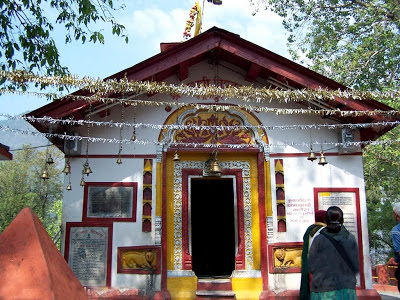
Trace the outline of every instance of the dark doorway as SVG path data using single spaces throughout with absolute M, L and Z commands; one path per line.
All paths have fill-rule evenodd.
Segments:
M 233 179 L 228 178 L 224 179 L 211 179 L 193 178 L 191 181 L 191 231 L 192 253 L 192 266 L 193 270 L 198 277 L 230 276 L 235 267 L 235 241 L 234 208 Z

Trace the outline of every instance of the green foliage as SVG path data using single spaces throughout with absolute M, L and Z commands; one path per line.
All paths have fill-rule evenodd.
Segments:
M 366 185 L 366 192 L 370 242 L 371 248 L 381 249 L 380 255 L 385 248 L 389 250 L 385 253 L 385 261 L 379 261 L 383 263 L 390 257 L 395 255 L 392 249 L 392 244 L 390 232 L 396 223 L 393 217 L 393 203 L 400 201 L 400 182 L 398 179 L 400 167 L 400 150 L 397 143 L 387 144 L 389 145 L 369 146 L 363 151 L 364 167 L 364 174 Z M 395 128 L 383 136 L 383 138 L 393 140 L 400 140 L 400 128 Z
M 261 0 L 267 7 L 284 18 L 283 24 L 290 34 L 288 40 L 291 54 L 297 59 L 305 55 L 312 69 L 353 88 L 372 90 L 398 87 L 399 82 L 400 36 L 399 32 L 400 26 L 400 4 L 398 0 L 328 0 L 324 1 L 312 0 L 308 1 L 298 0 Z
M 51 147 L 47 151 L 54 158 L 55 164 L 47 165 L 50 178 L 46 180 L 40 178 L 46 161 L 46 151 L 38 151 L 25 146 L 24 149 L 15 153 L 12 161 L 0 161 L 0 232 L 4 231 L 21 210 L 26 207 L 31 207 L 37 215 L 53 240 L 59 247 L 59 240 L 61 221 L 62 199 L 62 172 L 60 169 L 60 163 L 63 159 L 63 154 L 55 147 Z
M 385 263 L 389 257 L 393 257 L 394 255 L 390 232 L 392 228 L 396 225 L 393 215 L 393 204 L 400 201 L 400 183 L 398 179 L 400 163 L 400 150 L 397 143 L 385 146 L 369 146 L 363 151 L 364 167 L 364 172 L 366 187 L 369 238 L 371 249 L 379 249 L 377 256 L 371 255 L 374 259 L 378 260 L 378 263 Z M 400 136 L 400 130 L 397 128 L 386 134 L 383 138 L 393 138 L 399 140 Z M 380 260 L 384 255 L 384 261 Z
M 110 24 L 113 34 L 123 37 L 127 43 L 128 39 L 124 33 L 125 27 L 115 21 L 112 12 L 116 10 L 113 0 L 2 0 L 0 4 L 0 68 L 6 70 L 23 69 L 27 71 L 41 71 L 49 75 L 62 75 L 68 73 L 68 69 L 61 64 L 57 47 L 54 40 L 51 36 L 55 26 L 59 24 L 65 28 L 66 32 L 65 42 L 69 43 L 74 40 L 79 40 L 84 44 L 88 38 L 93 43 L 104 43 L 104 37 L 103 32 L 93 29 L 95 23 L 101 22 Z

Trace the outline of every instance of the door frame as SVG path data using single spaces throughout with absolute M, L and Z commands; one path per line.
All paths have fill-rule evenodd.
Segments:
M 245 270 L 245 252 L 244 223 L 243 192 L 243 178 L 241 169 L 224 169 L 224 176 L 234 178 L 234 188 L 235 186 L 234 197 L 236 199 L 235 228 L 237 227 L 235 234 L 235 245 L 237 239 L 237 248 L 235 256 L 235 270 Z M 190 181 L 191 177 L 201 177 L 203 170 L 201 169 L 182 169 L 182 270 L 192 270 L 192 261 L 190 239 L 190 217 L 189 215 L 190 201 L 189 197 L 190 193 Z
M 218 157 L 223 174 L 239 174 L 236 178 L 237 192 L 240 188 L 243 192 L 237 193 L 238 200 L 244 204 L 237 207 L 243 207 L 238 218 L 238 254 L 236 258 L 236 271 L 233 277 L 242 278 L 253 278 L 258 277 L 261 270 L 263 290 L 268 290 L 268 265 L 267 216 L 272 215 L 270 177 L 270 161 L 265 159 L 265 154 L 257 149 L 252 149 L 244 152 L 228 151 Z M 187 215 L 182 213 L 187 210 L 187 192 L 188 180 L 184 180 L 188 176 L 183 176 L 183 172 L 190 172 L 201 176 L 204 162 L 209 155 L 196 149 L 191 151 L 183 151 L 179 153 L 181 161 L 172 161 L 173 151 L 163 152 L 160 166 L 162 182 L 158 187 L 162 218 L 160 226 L 162 249 L 162 274 L 161 283 L 162 289 L 167 289 L 167 283 L 171 278 L 171 284 L 180 286 L 183 282 L 174 280 L 183 277 L 190 281 L 196 278 L 191 270 L 191 260 L 188 246 Z M 253 228 L 253 213 L 259 214 L 254 220 L 259 224 Z M 253 231 L 258 229 L 256 236 L 257 243 L 253 243 Z M 258 202 L 256 206 L 251 205 Z

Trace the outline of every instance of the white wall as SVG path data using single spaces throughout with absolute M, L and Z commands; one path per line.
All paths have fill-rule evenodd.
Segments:
M 370 281 L 369 254 L 367 230 L 367 220 L 362 165 L 362 157 L 349 155 L 327 156 L 328 165 L 324 166 L 318 165 L 318 160 L 312 163 L 304 157 L 284 157 L 285 187 L 286 199 L 303 198 L 309 200 L 312 209 L 314 205 L 313 188 L 318 187 L 346 187 L 359 188 L 364 248 L 364 254 L 367 282 Z M 142 199 L 143 159 L 124 158 L 121 165 L 116 164 L 114 158 L 90 158 L 89 162 L 93 173 L 84 180 L 96 182 L 133 181 L 138 183 L 137 221 L 133 223 L 115 222 L 113 233 L 112 274 L 112 283 L 113 287 L 144 286 L 150 281 L 147 275 L 129 275 L 116 273 L 117 260 L 117 247 L 128 246 L 155 245 L 154 222 L 151 233 L 141 233 Z M 267 130 L 271 153 L 279 155 L 271 159 L 271 191 L 275 190 L 273 159 L 278 159 L 280 154 L 308 153 L 310 147 L 300 144 L 314 142 L 338 142 L 340 130 L 325 129 Z M 71 164 L 72 172 L 71 177 L 72 191 L 64 191 L 63 218 L 63 231 L 65 234 L 65 222 L 80 222 L 82 218 L 83 190 L 79 185 L 84 158 L 72 158 Z M 199 63 L 189 69 L 189 78 L 181 83 L 189 83 L 206 77 L 211 79 L 218 74 L 219 78 L 233 81 L 245 85 L 250 84 L 243 80 L 246 73 L 234 66 L 221 62 L 232 70 L 222 67 L 217 70 L 207 63 Z M 316 116 L 304 115 L 280 115 L 262 112 L 254 114 L 265 126 L 321 124 L 334 124 L 334 121 Z M 132 144 L 123 144 L 122 155 L 128 154 L 151 155 L 156 154 L 156 146 L 152 141 L 158 141 L 160 130 L 151 128 L 140 128 L 136 130 L 137 139 L 149 141 L 148 145 Z M 272 192 L 272 201 L 274 220 L 274 235 L 273 242 L 300 242 L 304 232 L 309 224 L 313 223 L 313 216 L 308 215 L 300 225 L 287 222 L 287 233 L 277 233 L 275 192 Z M 165 106 L 144 106 L 138 105 L 136 109 L 136 123 L 163 124 L 176 107 L 169 112 L 165 111 Z M 89 143 L 89 155 L 117 155 L 119 148 L 119 143 Z M 120 129 L 116 127 L 95 126 L 90 128 L 90 136 L 119 139 Z M 103 118 L 93 115 L 91 120 L 121 122 L 121 107 L 117 105 L 111 108 L 111 115 Z M 254 105 L 281 108 L 305 108 L 298 104 L 284 104 L 273 101 L 269 103 L 248 103 Z M 270 282 L 278 282 L 275 277 L 285 277 L 286 287 L 291 287 L 291 282 L 297 282 L 299 274 L 270 275 Z M 171 101 L 170 95 L 158 94 L 148 98 L 145 94 L 137 98 L 154 101 Z M 214 103 L 214 99 L 200 99 L 183 96 L 177 102 Z M 134 122 L 134 107 L 125 107 L 123 122 Z M 130 139 L 133 128 L 123 128 L 122 139 Z M 244 104 L 244 102 L 236 99 L 220 99 L 219 103 Z M 76 130 L 80 136 L 87 136 L 87 126 L 83 126 Z M 181 84 L 175 75 L 167 80 L 168 83 Z M 324 152 L 338 152 L 338 148 L 324 146 Z M 82 141 L 80 154 L 84 155 L 86 150 L 86 142 Z M 155 214 L 155 188 L 153 188 L 153 221 Z M 153 165 L 153 184 L 156 185 L 155 159 Z M 321 147 L 314 144 L 314 151 L 319 152 Z M 63 190 L 69 181 L 67 176 Z M 257 82 L 254 86 L 263 86 Z M 293 283 L 293 289 L 299 287 Z M 269 83 L 261 82 L 267 87 Z M 357 131 L 355 137 L 360 138 Z M 161 278 L 157 277 L 157 285 Z
M 154 221 L 155 217 L 155 180 L 153 180 L 152 231 L 144 233 L 142 231 L 143 183 L 143 171 L 144 163 L 143 159 L 125 158 L 122 159 L 122 164 L 116 164 L 116 158 L 90 158 L 89 163 L 93 173 L 88 176 L 83 176 L 86 182 L 138 182 L 137 200 L 136 222 L 113 222 L 113 228 L 111 274 L 113 287 L 132 287 L 145 289 L 150 280 L 155 280 L 155 284 L 159 286 L 160 282 L 159 274 L 152 279 L 150 275 L 134 274 L 117 274 L 117 247 L 151 245 L 155 245 Z M 62 251 L 64 251 L 65 232 L 66 222 L 82 222 L 83 200 L 83 194 L 84 188 L 80 186 L 81 175 L 81 171 L 86 160 L 85 158 L 71 158 L 71 179 L 72 191 L 65 191 L 69 176 L 65 176 L 62 226 L 63 230 L 62 247 Z M 153 178 L 155 171 L 155 163 L 153 163 Z

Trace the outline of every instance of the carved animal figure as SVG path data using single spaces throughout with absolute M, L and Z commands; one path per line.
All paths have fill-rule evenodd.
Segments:
M 131 251 L 123 253 L 123 260 L 122 264 L 123 268 L 132 268 L 155 269 L 156 267 L 156 253 L 153 251 Z
M 302 250 L 296 249 L 288 249 L 280 248 L 275 250 L 275 266 L 284 267 L 301 267 L 301 260 Z

